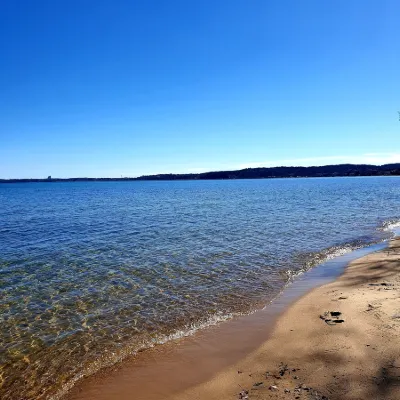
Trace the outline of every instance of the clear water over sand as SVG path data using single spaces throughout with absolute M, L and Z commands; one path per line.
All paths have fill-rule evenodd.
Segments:
M 92 372 L 133 352 L 227 318 L 236 313 L 244 313 L 266 304 L 278 294 L 291 276 L 331 257 L 388 237 L 387 226 L 400 222 L 400 177 L 372 178 L 287 179 L 240 181 L 42 183 L 34 184 L 0 184 L 0 299 L 1 321 L 0 329 L 1 399 L 30 398 L 48 398 L 83 374 Z

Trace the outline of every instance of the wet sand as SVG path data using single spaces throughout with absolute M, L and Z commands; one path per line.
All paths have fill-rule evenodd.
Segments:
M 332 280 L 342 272 L 349 259 L 385 247 L 380 245 L 332 260 L 325 265 L 308 272 L 287 289 L 270 305 L 263 310 L 199 332 L 192 336 L 144 351 L 112 368 L 108 368 L 93 376 L 85 379 L 72 389 L 66 398 L 70 400 L 110 400 L 140 399 L 153 400 L 220 399 L 247 398 L 251 399 L 284 398 L 336 398 L 347 399 L 380 398 L 378 391 L 371 397 L 361 397 L 360 390 L 369 391 L 394 385 L 386 383 L 393 381 L 390 374 L 397 371 L 397 355 L 392 361 L 382 355 L 383 349 L 379 343 L 386 341 L 393 342 L 393 346 L 383 353 L 395 355 L 399 348 L 399 319 L 393 317 L 400 309 L 398 286 L 400 241 L 391 241 L 390 248 L 352 262 L 340 278 L 305 295 L 312 288 Z M 342 315 L 335 317 L 323 314 L 329 311 L 340 311 Z M 352 370 L 359 368 L 360 363 L 364 365 L 358 374 Z M 366 312 L 365 303 L 375 308 Z M 344 319 L 342 323 L 333 322 L 337 319 Z M 307 389 L 297 387 L 302 384 L 306 385 Z M 359 382 L 364 382 L 358 390 Z
M 207 382 L 189 389 L 178 395 L 169 398 L 174 400 L 219 399 L 335 399 L 348 400 L 375 399 L 400 400 L 400 237 L 391 241 L 387 249 L 366 256 L 351 263 L 341 277 L 333 282 L 311 291 L 292 306 L 280 317 L 269 339 L 255 351 L 233 366 L 221 372 Z

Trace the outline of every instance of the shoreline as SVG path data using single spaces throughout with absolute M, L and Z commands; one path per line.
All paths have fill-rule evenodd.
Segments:
M 370 176 L 374 177 L 381 176 L 400 176 L 400 163 L 393 164 L 376 165 L 370 164 L 339 164 L 303 167 L 301 166 L 288 166 L 260 167 L 226 171 L 212 171 L 197 173 L 174 173 L 146 175 L 142 175 L 134 177 L 88 177 L 52 178 L 52 175 L 45 178 L 12 178 L 8 179 L 0 178 L 0 183 L 23 183 L 46 182 L 113 181 L 172 181 L 177 180 L 181 181 L 194 180 L 217 180 L 250 179 L 297 178 L 318 177 L 361 177 Z
M 391 239 L 387 248 L 365 256 L 350 263 L 343 274 L 333 282 L 312 290 L 291 306 L 278 320 L 270 337 L 258 349 L 236 364 L 218 374 L 210 380 L 169 399 L 179 400 L 214 399 L 290 399 L 349 400 L 376 399 L 395 400 L 400 398 L 400 238 Z
M 70 400 L 91 399 L 127 399 L 133 397 L 155 400 L 162 399 L 187 399 L 206 398 L 224 399 L 224 393 L 220 393 L 215 397 L 206 389 L 216 378 L 236 365 L 264 346 L 274 335 L 275 327 L 284 316 L 304 298 L 316 291 L 325 287 L 327 282 L 331 281 L 342 274 L 350 259 L 358 259 L 363 255 L 384 248 L 386 244 L 378 244 L 352 252 L 325 263 L 309 271 L 283 291 L 283 296 L 279 297 L 263 310 L 224 323 L 198 332 L 194 335 L 142 352 L 98 373 L 79 382 L 62 398 Z M 229 395 L 225 398 L 238 398 L 239 394 L 226 390 Z M 238 378 L 237 370 L 233 380 Z M 185 394 L 187 390 L 191 394 Z

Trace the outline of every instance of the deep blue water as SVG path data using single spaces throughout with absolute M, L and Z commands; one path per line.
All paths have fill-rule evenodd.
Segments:
M 291 276 L 331 257 L 388 238 L 391 226 L 400 223 L 400 177 L 364 178 L 277 179 L 267 180 L 143 182 L 101 182 L 0 184 L 0 307 L 1 315 L 0 338 L 0 362 L 3 366 L 0 393 L 2 399 L 24 398 L 29 399 L 47 398 L 80 377 L 137 350 L 240 313 L 262 306 L 278 294 Z

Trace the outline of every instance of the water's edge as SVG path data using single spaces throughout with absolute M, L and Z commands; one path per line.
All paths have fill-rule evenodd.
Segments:
M 197 382 L 187 382 L 175 383 L 177 387 L 170 388 L 172 392 L 182 390 L 207 379 L 207 377 L 232 364 L 256 348 L 268 339 L 268 335 L 278 318 L 296 301 L 312 290 L 333 281 L 343 274 L 349 263 L 368 254 L 382 250 L 387 247 L 392 237 L 400 233 L 397 222 L 394 226 L 385 227 L 393 232 L 393 236 L 377 243 L 372 244 L 359 248 L 347 249 L 344 254 L 339 253 L 333 254 L 324 261 L 297 275 L 291 277 L 278 295 L 261 309 L 257 309 L 248 314 L 227 316 L 223 319 L 216 319 L 205 326 L 197 326 L 184 332 L 180 332 L 154 344 L 154 346 L 137 353 L 131 354 L 104 366 L 101 370 L 94 372 L 91 376 L 83 375 L 77 377 L 54 396 L 50 400 L 67 399 L 92 399 L 91 392 L 96 387 L 97 399 L 99 393 L 98 386 L 101 385 L 104 399 L 108 398 L 103 386 L 105 383 L 111 392 L 114 385 L 122 386 L 117 377 L 121 370 L 128 369 L 123 374 L 131 372 L 131 379 L 128 390 L 138 394 L 138 390 L 142 392 L 142 396 L 146 396 L 146 390 L 151 390 L 155 380 L 135 382 L 135 369 L 142 368 L 149 370 L 149 375 L 145 371 L 139 376 L 161 375 L 162 371 L 158 371 L 159 365 L 163 364 L 162 360 L 166 357 L 174 372 L 170 377 L 164 373 L 168 380 L 180 380 L 182 376 L 179 372 L 181 361 L 186 358 L 185 351 L 193 357 L 193 348 L 197 347 L 201 349 L 198 356 L 210 359 L 210 364 L 217 368 L 208 368 L 205 374 L 200 371 L 194 374 Z M 171 349 L 179 340 L 179 354 L 171 357 Z M 212 359 L 225 355 L 225 363 L 213 363 Z M 110 368 L 118 362 L 117 372 L 111 373 Z M 103 380 L 106 374 L 107 383 Z M 160 400 L 167 394 L 163 393 Z M 173 386 L 173 382 L 168 383 Z

